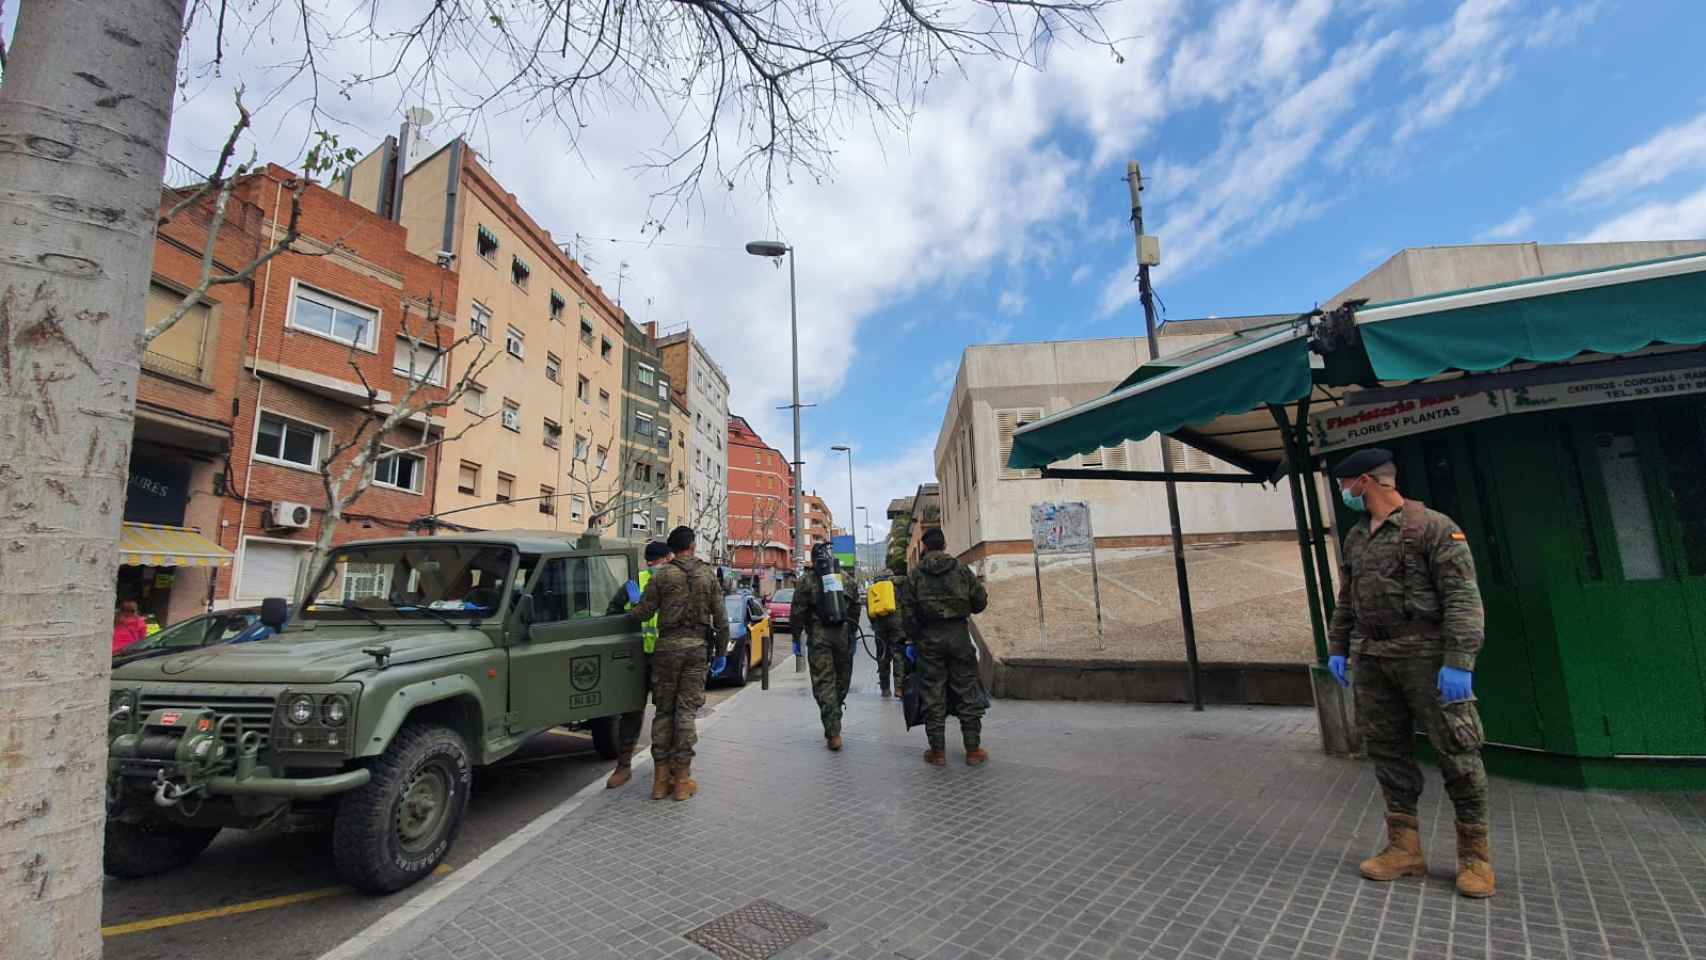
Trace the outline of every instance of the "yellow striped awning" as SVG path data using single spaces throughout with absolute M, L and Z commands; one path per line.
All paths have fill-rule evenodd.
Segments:
M 192 529 L 173 526 L 137 523 L 124 523 L 120 541 L 120 560 L 123 565 L 170 566 L 230 566 L 234 555 Z

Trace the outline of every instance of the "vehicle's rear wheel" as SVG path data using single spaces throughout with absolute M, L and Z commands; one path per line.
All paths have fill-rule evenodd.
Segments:
M 747 683 L 750 660 L 750 641 L 743 641 L 734 653 L 734 669 L 730 680 L 734 686 L 743 686 Z
M 157 820 L 129 822 L 110 815 L 105 826 L 103 866 L 106 875 L 123 878 L 143 878 L 166 872 L 191 862 L 210 844 L 219 832 L 219 827 L 198 828 Z
M 590 721 L 586 725 L 598 753 L 604 760 L 615 760 L 619 751 L 618 737 L 619 717 L 600 717 Z
M 333 859 L 340 877 L 353 886 L 369 893 L 388 893 L 405 888 L 426 876 L 443 860 L 459 831 L 471 789 L 471 763 L 467 746 L 458 734 L 444 726 L 408 723 L 397 733 L 384 753 L 372 765 L 372 780 L 341 798 L 333 829 Z

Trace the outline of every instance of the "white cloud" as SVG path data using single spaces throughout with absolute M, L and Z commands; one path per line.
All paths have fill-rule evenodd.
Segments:
M 1574 39 L 1577 34 L 1597 17 L 1602 5 L 1598 0 L 1575 0 L 1571 5 L 1554 7 L 1548 10 L 1536 25 L 1529 29 L 1525 42 L 1531 47 L 1546 47 L 1559 45 Z
M 1017 315 L 1023 312 L 1027 303 L 1027 299 L 1024 293 L 1016 290 L 1009 289 L 1003 291 L 999 294 L 997 307 L 1001 313 L 1011 316 Z
M 1608 201 L 1643 188 L 1659 184 L 1679 173 L 1706 170 L 1706 112 L 1694 118 L 1662 130 L 1646 141 L 1612 157 L 1592 169 L 1582 177 L 1568 195 L 1569 201 L 1577 203 Z
M 1524 208 L 1505 221 L 1487 229 L 1479 235 L 1479 239 L 1490 241 L 1506 241 L 1522 239 L 1529 234 L 1536 222 L 1535 216 Z
M 1680 199 L 1646 204 L 1603 223 L 1577 238 L 1579 242 L 1633 241 L 1706 238 L 1706 187 Z
M 1073 272 L 1070 278 L 1070 282 L 1074 285 L 1080 284 L 1085 280 L 1089 278 L 1092 273 L 1092 269 L 1089 264 L 1085 263 L 1078 266 Z
M 1515 18 L 1516 0 L 1462 0 L 1449 22 L 1437 26 L 1418 39 L 1427 53 L 1421 64 L 1424 87 L 1398 111 L 1403 119 L 1395 135 L 1394 142 L 1403 143 L 1422 131 L 1439 126 L 1460 111 L 1476 105 L 1502 83 L 1509 73 L 1508 56 L 1528 26 Z

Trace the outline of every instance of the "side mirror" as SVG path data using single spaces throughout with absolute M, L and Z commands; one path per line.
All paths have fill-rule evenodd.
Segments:
M 281 597 L 269 597 L 262 600 L 260 612 L 260 620 L 266 626 L 276 631 L 283 628 L 288 618 L 288 601 Z
M 521 626 L 526 627 L 535 622 L 535 608 L 533 595 L 528 594 L 520 597 L 517 601 L 515 614 L 517 621 Z

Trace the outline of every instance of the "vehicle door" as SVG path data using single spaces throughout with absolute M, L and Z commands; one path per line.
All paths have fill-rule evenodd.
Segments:
M 516 626 L 510 637 L 511 732 L 549 727 L 642 709 L 646 696 L 643 640 L 636 625 L 625 615 L 625 584 L 631 574 L 629 558 L 622 553 L 549 557 L 540 562 L 528 592 L 532 602 L 532 623 Z

